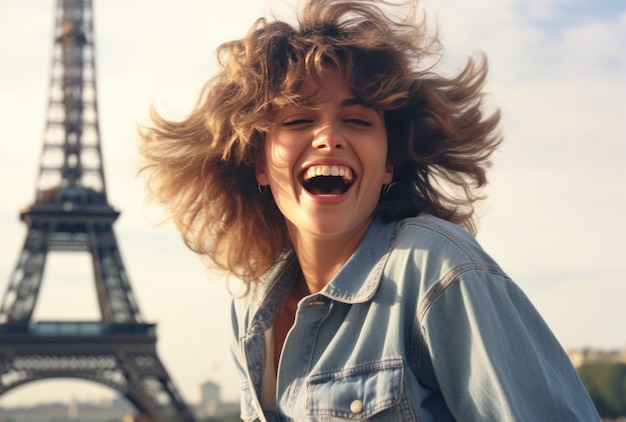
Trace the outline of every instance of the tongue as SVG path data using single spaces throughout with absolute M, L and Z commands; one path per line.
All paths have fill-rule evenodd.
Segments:
M 311 189 L 310 192 L 315 195 L 318 196 L 325 196 L 340 195 L 343 193 L 343 189 L 336 188 L 332 190 L 331 191 L 319 189 Z
M 349 186 L 345 182 L 341 177 L 333 176 L 320 176 L 322 177 L 317 177 L 309 181 L 304 184 L 305 188 L 312 194 L 322 196 L 336 196 L 345 193 Z

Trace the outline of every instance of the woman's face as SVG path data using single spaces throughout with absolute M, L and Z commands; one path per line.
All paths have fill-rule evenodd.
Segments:
M 310 81 L 304 84 L 300 93 L 306 97 L 312 94 L 310 106 L 285 106 L 279 110 L 266 137 L 264 148 L 264 156 L 257 165 L 257 180 L 260 185 L 269 185 L 275 201 L 286 220 L 291 236 L 307 234 L 332 238 L 363 234 L 371 221 L 383 185 L 392 182 L 392 167 L 387 164 L 387 140 L 385 124 L 382 112 L 362 105 L 354 97 L 344 77 L 336 69 L 330 68 L 322 73 L 320 87 Z

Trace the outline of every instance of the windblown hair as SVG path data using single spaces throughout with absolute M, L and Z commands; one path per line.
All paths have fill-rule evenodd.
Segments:
M 448 78 L 433 71 L 440 49 L 436 37 L 428 34 L 424 19 L 418 21 L 416 0 L 410 0 L 408 18 L 405 6 L 400 12 L 404 18 L 394 18 L 389 13 L 393 5 L 381 0 L 308 0 L 299 13 L 297 27 L 282 21 L 258 20 L 244 39 L 223 43 L 217 50 L 221 70 L 205 86 L 193 111 L 183 121 L 169 121 L 152 109 L 153 127 L 141 128 L 141 151 L 146 161 L 143 171 L 149 171 L 148 188 L 151 197 L 166 205 L 188 246 L 197 253 L 210 259 L 217 268 L 228 271 L 248 284 L 258 280 L 291 246 L 285 222 L 270 193 L 261 194 L 256 183 L 255 166 L 272 118 L 282 105 L 307 100 L 297 95 L 304 80 L 318 80 L 323 69 L 333 65 L 346 76 L 355 97 L 372 108 L 383 111 L 388 135 L 388 160 L 394 169 L 393 182 L 379 200 L 377 211 L 386 220 L 395 220 L 424 213 L 431 214 L 464 226 L 474 233 L 473 204 L 480 197 L 475 191 L 485 185 L 490 155 L 501 141 L 498 129 L 499 111 L 484 115 L 482 91 L 487 70 L 486 60 L 470 60 L 458 75 Z

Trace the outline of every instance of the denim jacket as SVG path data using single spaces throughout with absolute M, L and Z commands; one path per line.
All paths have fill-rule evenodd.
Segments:
M 299 302 L 294 325 L 286 337 L 277 375 L 276 411 L 261 410 L 260 394 L 266 359 L 266 334 L 300 270 L 295 254 L 286 254 L 248 296 L 234 300 L 232 310 L 233 338 L 232 351 L 241 376 L 241 416 L 244 421 L 437 421 L 586 421 L 599 421 L 598 415 L 575 370 L 555 337 L 525 295 L 481 248 L 472 236 L 460 227 L 431 216 L 424 216 L 388 223 L 375 219 L 358 248 L 331 282 L 321 292 L 305 297 Z

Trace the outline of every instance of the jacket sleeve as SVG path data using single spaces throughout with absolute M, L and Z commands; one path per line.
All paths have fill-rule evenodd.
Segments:
M 419 323 L 421 353 L 430 367 L 443 396 L 456 420 L 463 421 L 550 421 L 587 422 L 600 420 L 594 406 L 568 357 L 547 325 L 522 291 L 510 280 L 498 273 L 474 269 L 459 273 L 422 311 Z

